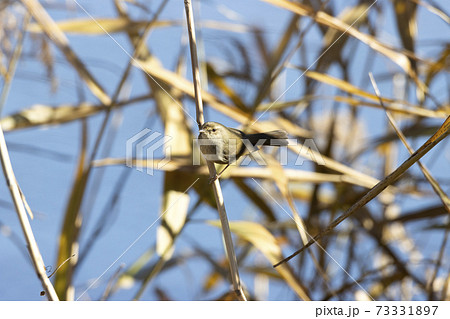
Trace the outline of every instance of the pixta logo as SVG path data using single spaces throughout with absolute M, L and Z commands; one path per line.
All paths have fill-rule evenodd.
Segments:
M 171 159 L 170 157 L 171 151 L 168 143 L 173 137 L 166 136 L 158 132 L 145 128 L 127 140 L 126 145 L 126 166 L 130 168 L 134 166 L 138 171 L 143 172 L 145 167 L 145 173 L 149 175 L 153 175 L 154 169 L 160 169 L 166 165 Z M 161 159 L 155 156 L 156 151 L 161 151 L 165 154 L 165 158 Z

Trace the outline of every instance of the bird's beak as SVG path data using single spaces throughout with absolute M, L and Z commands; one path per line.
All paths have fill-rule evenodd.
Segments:
M 199 133 L 205 133 L 205 130 L 201 129 L 200 128 Z

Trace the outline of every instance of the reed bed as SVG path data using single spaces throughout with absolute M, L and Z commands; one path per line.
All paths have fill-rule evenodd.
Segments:
M 0 1 L 0 76 L 3 82 L 0 98 L 0 149 L 4 176 L 11 195 L 1 192 L 0 206 L 17 212 L 21 229 L 0 217 L 0 230 L 10 250 L 28 248 L 29 272 L 37 274 L 41 285 L 33 294 L 52 300 L 176 300 L 450 300 L 448 238 L 450 222 L 448 135 L 450 131 L 449 77 L 450 45 L 442 30 L 450 28 L 449 5 L 422 0 L 350 1 L 343 6 L 332 1 L 299 1 L 273 0 L 251 1 L 254 8 L 241 6 L 237 0 L 225 3 L 194 1 L 108 1 L 106 13 L 87 1 L 48 2 L 34 0 Z M 248 159 L 242 159 L 210 185 L 209 178 L 222 169 L 203 159 L 194 141 L 201 123 L 214 120 L 252 133 L 284 128 L 291 139 L 283 154 L 266 147 L 257 152 L 267 165 L 248 165 Z M 127 153 L 125 143 L 140 133 L 153 131 L 168 138 L 152 158 L 142 152 Z M 26 177 L 21 156 L 35 156 L 29 169 L 44 169 L 49 180 L 41 181 Z M 58 150 L 41 137 L 48 133 L 71 134 L 75 127 L 78 133 Z M 62 180 L 51 194 L 39 188 L 68 166 L 72 177 Z M 125 245 L 118 236 L 119 220 L 146 227 L 126 230 L 136 239 Z M 57 235 L 41 244 L 43 225 L 59 228 Z M 108 265 L 94 276 L 86 269 L 106 260 Z M 55 198 L 64 198 L 58 212 L 47 205 Z M 33 87 L 46 87 L 49 93 L 32 95 Z M 24 260 L 9 261 L 1 267 L 13 267 Z M 144 221 L 135 219 L 139 210 L 149 217 Z M 35 205 L 49 210 L 36 214 Z M 36 224 L 36 216 L 51 216 Z M 132 260 L 122 261 L 131 252 Z M 26 105 L 10 104 L 26 100 Z M 38 199 L 41 191 L 48 197 Z

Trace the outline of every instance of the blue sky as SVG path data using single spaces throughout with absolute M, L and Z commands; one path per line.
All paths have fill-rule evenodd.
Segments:
M 32 226 L 45 263 L 55 268 L 58 238 L 80 148 L 81 123 L 74 122 L 64 125 L 23 130 L 7 133 L 6 138 L 16 176 L 35 215 Z M 128 266 L 155 242 L 156 227 L 150 228 L 120 259 L 115 261 L 157 218 L 160 213 L 163 173 L 157 171 L 153 177 L 131 169 L 117 209 L 110 212 L 113 216 L 110 224 L 74 277 L 77 296 L 114 263 L 107 273 L 88 292 L 90 298 L 97 299 L 103 291 L 108 280 L 121 264 Z M 55 73 L 60 85 L 55 93 L 51 91 L 43 65 L 30 58 L 21 58 L 2 116 L 8 115 L 35 104 L 54 105 L 78 102 L 76 76 L 59 51 L 54 49 L 56 64 Z M 15 213 L 10 203 L 9 193 L 2 176 L 0 182 L 0 225 L 2 232 L 9 229 L 19 238 L 21 249 L 7 235 L 0 236 L 1 257 L 0 261 L 0 300 L 42 300 L 40 284 L 30 264 L 25 258 L 22 233 Z M 98 36 L 69 35 L 70 44 L 111 95 L 130 57 L 123 50 L 133 54 L 127 37 L 121 34 Z M 235 12 L 243 24 L 261 26 L 273 46 L 285 27 L 289 13 L 263 2 L 234 0 L 223 3 L 216 1 L 203 1 L 196 14 L 197 22 L 204 20 L 231 21 L 220 12 Z M 202 298 L 198 284 L 211 267 L 195 259 L 157 277 L 151 286 L 165 288 L 171 297 L 178 300 Z M 190 253 L 193 242 L 211 252 L 219 259 L 224 254 L 220 231 L 204 223 L 204 220 L 217 219 L 217 213 L 209 207 L 202 207 L 177 243 L 176 254 Z M 155 106 L 146 102 L 129 106 L 113 116 L 122 123 L 108 156 L 124 158 L 126 140 L 146 126 L 148 114 L 155 111 Z M 125 167 L 109 167 L 105 169 L 96 169 L 96 174 L 104 170 L 102 186 L 92 200 L 93 205 L 85 218 L 86 226 L 81 233 L 80 246 L 84 245 L 108 202 L 113 189 Z M 148 41 L 151 50 L 168 69 L 174 67 L 182 39 L 186 37 L 183 25 L 155 30 Z M 418 43 L 448 41 L 449 26 L 425 9 L 419 8 Z M 230 220 L 258 220 L 259 216 L 254 206 L 242 197 L 232 183 L 226 182 L 222 184 Z M 223 59 L 223 48 L 230 44 L 230 33 L 206 28 L 202 33 L 206 55 L 211 59 Z M 431 163 L 432 172 L 447 182 L 450 177 L 448 168 L 449 154 L 448 141 L 444 141 L 424 158 L 424 163 Z M 365 108 L 362 112 L 367 128 L 368 138 L 378 136 L 385 128 L 385 115 L 378 110 Z M 114 17 L 115 13 L 111 0 L 78 1 L 93 17 Z M 383 29 L 378 38 L 395 46 L 400 45 L 390 10 L 383 10 L 389 13 L 382 19 Z M 70 0 L 58 2 L 72 5 L 73 11 L 54 9 L 49 11 L 55 20 L 87 17 L 84 11 Z M 147 87 L 139 70 L 133 69 L 128 89 L 131 97 L 147 92 Z M 184 8 L 181 1 L 170 1 L 162 15 L 163 19 L 184 19 Z M 268 298 L 272 300 L 288 300 L 295 298 L 289 288 L 273 283 Z M 310 60 L 321 48 L 320 33 L 316 30 L 311 32 L 306 43 Z M 382 57 L 377 57 L 372 70 L 375 76 L 382 76 L 385 71 L 399 68 Z M 398 201 L 402 209 L 425 206 L 437 199 L 409 198 Z M 91 148 L 103 116 L 98 115 L 89 120 L 90 143 Z M 418 45 L 419 55 L 435 57 L 438 47 L 431 45 Z M 236 127 L 236 123 L 213 111 L 207 110 L 208 118 Z M 441 101 L 448 101 L 448 74 L 446 79 L 442 79 L 441 92 L 434 92 Z M 118 300 L 129 300 L 136 292 L 136 286 L 130 290 L 123 290 L 112 297 Z M 379 86 L 384 96 L 393 96 L 392 87 L 390 81 L 380 81 Z M 433 238 L 424 233 L 420 242 L 434 251 Z M 299 71 L 287 70 L 286 87 L 299 76 Z M 363 45 L 354 57 L 363 64 L 368 50 Z M 341 0 L 329 2 L 341 9 L 356 2 Z M 295 97 L 302 88 L 299 82 L 285 97 Z M 360 81 L 361 71 L 355 68 L 350 74 L 356 84 Z M 188 101 L 183 106 L 194 118 L 195 112 L 194 105 Z M 161 122 L 154 120 L 150 129 L 162 132 Z M 315 111 L 327 113 L 332 102 L 324 102 L 323 106 Z M 242 271 L 243 279 L 250 287 L 254 278 Z M 35 146 L 49 152 L 43 154 L 20 145 Z M 27 35 L 25 51 L 32 49 L 31 36 Z M 323 86 L 323 95 L 333 95 L 334 89 Z M 97 102 L 85 87 L 84 93 L 89 101 Z M 439 4 L 449 13 L 450 3 L 444 1 Z M 134 13 L 136 18 L 149 18 L 136 9 Z M 147 292 L 142 299 L 155 299 L 153 292 Z M 406 150 L 399 153 L 399 162 L 407 158 Z M 223 290 L 223 284 L 210 297 L 217 297 Z M 339 77 L 338 71 L 332 68 L 329 73 Z M 191 205 L 196 202 L 196 195 L 192 192 Z M 421 172 L 415 167 L 411 169 L 417 176 Z M 298 202 L 298 208 L 301 212 L 305 205 Z M 242 40 L 247 35 L 233 34 Z M 189 66 L 186 77 L 192 79 Z M 50 151 L 59 153 L 59 157 L 52 156 Z M 92 182 L 88 193 L 94 193 Z M 425 140 L 414 143 L 416 148 Z M 254 60 L 260 58 L 255 51 Z M 389 6 L 383 0 L 382 7 Z M 292 63 L 300 61 L 297 56 Z M 307 162 L 305 168 L 312 167 Z

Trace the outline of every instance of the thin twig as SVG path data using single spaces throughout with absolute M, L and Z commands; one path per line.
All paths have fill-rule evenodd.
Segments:
M 111 277 L 103 294 L 101 298 L 99 299 L 102 301 L 106 301 L 110 296 L 112 292 L 115 285 L 113 284 L 121 277 L 119 277 L 122 271 L 125 266 L 125 264 L 121 264 L 115 272 Z
M 72 258 L 76 256 L 76 254 L 73 254 L 69 257 L 59 265 L 58 266 L 48 277 L 49 278 L 51 278 L 62 266 Z
M 231 277 L 235 294 L 239 300 L 246 300 L 241 284 L 238 269 L 231 233 L 226 212 L 222 193 L 219 180 L 217 178 L 212 185 L 216 201 L 221 223 L 223 235 L 231 273 Z M 190 0 L 184 0 L 185 6 L 187 22 L 187 26 L 189 37 L 192 67 L 196 107 L 196 118 L 199 128 L 204 122 L 203 107 L 201 93 L 200 77 L 197 54 L 195 34 L 195 28 L 191 2 Z M 207 161 L 207 165 L 211 176 L 216 176 L 216 170 L 213 162 Z
M 357 202 L 341 216 L 333 221 L 328 227 L 317 235 L 304 246 L 286 258 L 277 263 L 272 267 L 276 267 L 288 261 L 305 250 L 307 248 L 317 242 L 321 238 L 332 230 L 344 220 L 354 213 L 359 209 L 364 206 L 378 195 L 385 189 L 392 184 L 404 174 L 409 167 L 410 167 L 441 141 L 450 134 L 450 115 L 435 134 L 431 137 L 415 152 L 393 172 L 377 184 L 369 191 Z
M 381 105 L 385 111 L 389 121 L 398 136 L 411 155 L 415 152 L 414 151 L 407 141 L 405 136 L 401 130 L 398 127 L 394 118 L 391 113 L 386 107 L 381 97 L 380 92 L 371 72 L 370 71 L 369 75 L 372 85 Z M 441 200 L 444 206 L 448 213 L 450 213 L 450 200 L 442 189 L 438 183 L 433 177 L 425 165 L 418 161 L 418 164 L 423 174 Z

